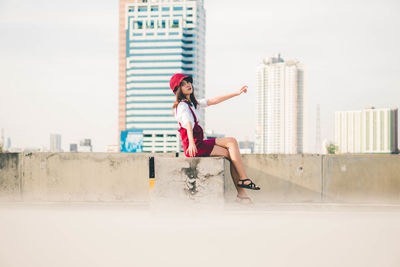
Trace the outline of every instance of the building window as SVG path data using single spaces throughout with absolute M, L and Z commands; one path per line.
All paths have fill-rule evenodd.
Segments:
M 173 20 L 173 22 L 171 26 L 173 28 L 179 28 L 179 20 Z
M 187 10 L 193 10 L 193 8 L 192 7 L 188 7 Z
M 166 27 L 166 22 L 164 19 L 161 23 L 161 28 L 165 29 Z
M 169 11 L 171 9 L 168 7 L 162 7 L 162 11 Z
M 173 7 L 173 10 L 176 11 L 182 11 L 183 9 L 183 7 Z
M 151 6 L 151 11 L 158 11 L 159 9 L 159 7 L 157 6 Z
M 162 134 L 156 134 L 156 137 L 164 137 L 164 135 Z
M 134 28 L 139 29 L 143 29 L 143 22 L 141 21 L 136 21 L 136 27 Z
M 146 12 L 147 10 L 147 6 L 139 6 L 138 9 L 139 12 Z

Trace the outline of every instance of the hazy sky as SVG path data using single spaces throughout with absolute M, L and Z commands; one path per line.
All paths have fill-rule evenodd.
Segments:
M 206 114 L 206 128 L 243 140 L 247 138 L 253 141 L 255 133 L 255 69 L 262 59 L 278 53 L 285 59 L 297 59 L 305 66 L 306 112 L 306 152 L 314 152 L 316 105 L 321 104 L 321 138 L 334 139 L 334 111 L 362 109 L 369 105 L 391 108 L 399 107 L 400 97 L 400 2 L 395 0 L 351 1 L 318 1 L 290 0 L 268 1 L 255 0 L 250 2 L 221 0 L 204 0 L 207 14 L 206 45 L 206 96 L 211 97 L 235 91 L 245 84 L 249 86 L 249 93 L 207 109 Z M 49 147 L 49 133 L 61 133 L 63 150 L 69 150 L 69 144 L 84 138 L 91 138 L 94 146 L 94 151 L 105 151 L 105 145 L 118 143 L 118 1 L 37 0 L 33 1 L 0 0 L 0 128 L 4 128 L 6 137 L 11 137 L 13 147 Z

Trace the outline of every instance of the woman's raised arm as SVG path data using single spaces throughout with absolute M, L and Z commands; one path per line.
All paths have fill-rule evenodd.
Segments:
M 229 94 L 216 97 L 208 99 L 207 106 L 215 105 L 231 98 L 239 95 L 243 93 L 247 93 L 247 86 L 243 86 L 241 89 L 236 92 Z

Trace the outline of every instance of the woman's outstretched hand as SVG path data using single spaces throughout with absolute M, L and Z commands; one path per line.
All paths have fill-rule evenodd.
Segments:
M 193 143 L 189 142 L 188 153 L 190 157 L 194 157 L 196 154 L 197 153 L 197 149 L 195 143 Z
M 236 95 L 238 96 L 244 92 L 245 93 L 247 93 L 247 89 L 248 87 L 247 86 L 243 86 L 239 91 L 237 91 Z

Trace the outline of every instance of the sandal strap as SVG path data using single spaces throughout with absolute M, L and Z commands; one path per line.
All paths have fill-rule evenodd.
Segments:
M 249 187 L 254 188 L 257 186 L 251 181 L 250 184 L 248 184 Z
M 251 180 L 247 178 L 248 179 L 239 179 L 239 183 L 240 181 L 242 185 L 248 185 L 243 183 L 246 181 L 251 181 Z
M 259 187 L 255 185 L 251 179 L 247 178 L 248 179 L 239 179 L 238 184 L 239 186 L 246 187 L 251 189 L 255 189 L 259 188 Z M 248 184 L 243 183 L 246 181 L 250 181 L 250 183 Z

